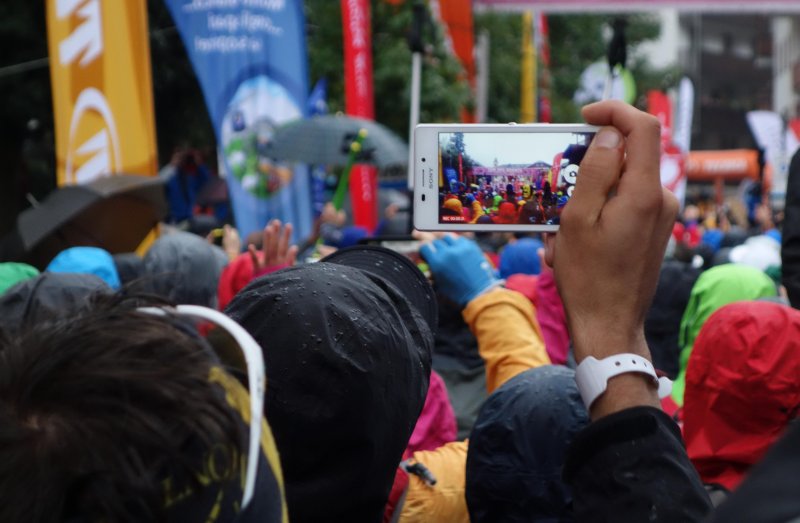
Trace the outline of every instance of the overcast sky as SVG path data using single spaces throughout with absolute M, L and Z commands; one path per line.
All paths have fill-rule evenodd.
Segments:
M 496 157 L 499 165 L 512 164 L 532 164 L 538 161 L 543 161 L 551 165 L 555 155 L 565 150 L 569 144 L 579 143 L 580 136 L 573 133 L 474 133 L 464 132 L 464 140 L 466 153 L 477 162 L 484 166 L 492 166 Z M 440 143 L 446 143 L 450 141 L 451 133 L 440 133 Z

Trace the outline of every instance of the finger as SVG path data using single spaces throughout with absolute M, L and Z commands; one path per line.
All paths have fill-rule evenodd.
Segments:
M 546 260 L 545 249 L 544 247 L 537 249 L 537 256 L 539 260 L 540 268 L 540 272 L 550 271 L 550 267 Z
M 442 237 L 440 241 L 444 242 L 444 244 L 449 245 L 453 245 L 457 242 L 458 238 L 457 236 L 453 235 L 446 235 Z
M 292 232 L 293 228 L 291 224 L 288 223 L 284 226 L 283 233 L 279 235 L 279 240 L 276 255 L 281 258 L 286 256 L 290 245 Z
M 556 234 L 544 234 L 545 253 L 544 258 L 547 264 L 550 268 L 554 268 L 555 249 L 556 243 Z
M 420 248 L 419 252 L 422 258 L 429 262 L 435 254 L 436 250 L 436 240 L 432 241 L 433 242 L 423 244 Z
M 250 255 L 254 271 L 260 269 L 260 262 L 258 256 L 258 252 L 256 248 L 253 244 L 248 244 L 248 251 Z
M 607 199 L 610 191 L 619 180 L 623 156 L 623 138 L 619 131 L 612 127 L 603 127 L 595 136 L 581 163 L 573 194 L 564 212 L 565 221 L 569 221 L 571 215 L 579 214 L 582 218 L 593 224 L 598 220 Z
M 631 190 L 641 192 L 643 186 L 645 194 L 652 194 L 660 183 L 660 177 L 658 168 L 660 153 L 660 124 L 657 118 L 641 111 L 621 101 L 605 101 L 583 107 L 582 113 L 587 122 L 594 125 L 612 126 L 618 129 L 626 139 L 626 172 L 631 171 L 637 174 L 624 182 L 629 185 Z
M 286 260 L 286 264 L 290 266 L 294 266 L 295 265 L 299 249 L 298 245 L 292 245 L 288 250 Z
M 265 229 L 264 238 L 264 244 L 263 248 L 266 260 L 265 261 L 271 262 L 277 254 L 279 238 L 279 230 L 281 226 L 281 222 L 278 220 L 272 220 Z

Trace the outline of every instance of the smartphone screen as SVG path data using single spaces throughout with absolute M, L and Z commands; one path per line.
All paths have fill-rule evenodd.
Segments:
M 595 133 L 591 132 L 538 132 L 534 133 L 514 132 L 453 132 L 438 132 L 438 146 L 439 224 L 514 225 L 558 225 L 561 212 L 571 196 L 579 170 L 579 166 Z

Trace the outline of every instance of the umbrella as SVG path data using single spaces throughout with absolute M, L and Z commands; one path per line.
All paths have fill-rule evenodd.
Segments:
M 37 266 L 45 266 L 53 256 L 65 248 L 81 245 L 102 247 L 112 253 L 133 252 L 149 232 L 166 214 L 167 208 L 162 180 L 157 177 L 129 175 L 116 175 L 101 178 L 87 184 L 62 187 L 53 192 L 37 206 L 22 212 L 17 219 L 16 228 L 4 241 L 3 259 L 24 259 Z
M 291 122 L 277 129 L 266 149 L 267 155 L 273 159 L 323 165 L 342 166 L 347 165 L 351 145 L 362 128 L 367 133 L 360 150 L 355 159 L 356 163 L 368 163 L 383 169 L 394 166 L 405 166 L 408 162 L 409 147 L 392 131 L 386 127 L 373 121 L 340 115 L 325 115 Z

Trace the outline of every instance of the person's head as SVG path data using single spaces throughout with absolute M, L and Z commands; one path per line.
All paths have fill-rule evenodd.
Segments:
M 289 514 L 292 521 L 379 521 L 388 497 L 396 469 L 424 403 L 428 387 L 436 314 L 435 296 L 423 274 L 406 258 L 383 248 L 361 246 L 340 250 L 317 263 L 292 267 L 256 279 L 232 299 L 225 312 L 253 335 L 263 348 L 267 371 L 266 416 L 275 434 L 285 478 Z
M 67 273 L 90 274 L 97 276 L 107 283 L 113 289 L 118 289 L 121 285 L 118 272 L 111 254 L 106 250 L 95 247 L 71 247 L 59 253 L 46 268 L 46 272 L 57 273 Z
M 53 273 L 45 272 L 33 278 L 21 282 L 7 290 L 0 299 L 0 329 L 10 333 L 46 322 L 67 321 L 74 315 L 81 314 L 91 307 L 96 296 L 110 294 L 113 290 L 99 277 L 88 274 L 66 273 Z
M 501 278 L 506 278 L 514 274 L 522 274 L 535 275 L 540 273 L 540 258 L 537 250 L 545 248 L 542 242 L 533 238 L 521 238 L 506 245 L 500 253 L 499 272 Z
M 92 307 L 73 314 L 68 321 L 41 321 L 15 333 L 0 332 L 0 487 L 7 502 L 0 505 L 0 521 L 77 521 L 211 521 L 281 521 L 284 512 L 280 492 L 280 469 L 270 467 L 267 456 L 276 454 L 267 428 L 262 426 L 262 451 L 253 500 L 245 511 L 240 512 L 247 451 L 247 432 L 240 405 L 249 403 L 246 391 L 223 370 L 210 345 L 187 323 L 177 319 L 138 311 L 136 306 L 154 303 L 141 299 L 112 295 L 96 300 Z
M 678 342 L 681 348 L 679 374 L 673 385 L 672 398 L 679 405 L 683 404 L 686 368 L 691 354 L 694 342 L 702 326 L 711 315 L 722 306 L 738 301 L 753 300 L 777 295 L 776 286 L 766 274 L 752 267 L 735 264 L 726 264 L 713 267 L 703 272 L 693 286 L 688 303 L 681 320 Z
M 444 201 L 443 206 L 445 208 L 456 214 L 460 214 L 463 209 L 462 203 L 456 198 L 451 198 Z
M 476 523 L 489 522 L 572 521 L 572 491 L 562 478 L 562 471 L 568 446 L 579 431 L 589 423 L 589 418 L 574 380 L 574 371 L 563 366 L 544 366 L 527 371 L 511 379 L 492 394 L 481 409 L 471 435 L 466 467 L 466 497 L 471 522 Z
M 688 303 L 693 286 L 700 274 L 700 270 L 686 263 L 674 260 L 667 260 L 662 265 L 658 282 L 652 303 L 645 320 L 644 331 L 654 366 L 672 379 L 678 375 L 680 348 L 678 342 L 678 335 L 682 317 Z
M 684 436 L 689 456 L 705 483 L 721 485 L 730 490 L 736 487 L 752 465 L 758 462 L 767 450 L 780 436 L 789 423 L 796 419 L 800 403 L 800 312 L 787 306 L 764 301 L 746 301 L 723 306 L 708 318 L 695 341 L 687 372 L 684 408 Z
M 204 239 L 192 234 L 183 232 L 175 232 L 161 237 L 153 244 L 144 257 L 145 271 L 155 294 L 178 304 L 189 304 L 215 307 L 219 278 L 223 268 L 229 261 L 223 250 L 207 243 Z
M 18 283 L 32 278 L 38 275 L 39 271 L 34 267 L 24 263 L 6 262 L 0 264 L 0 296 L 9 289 Z

